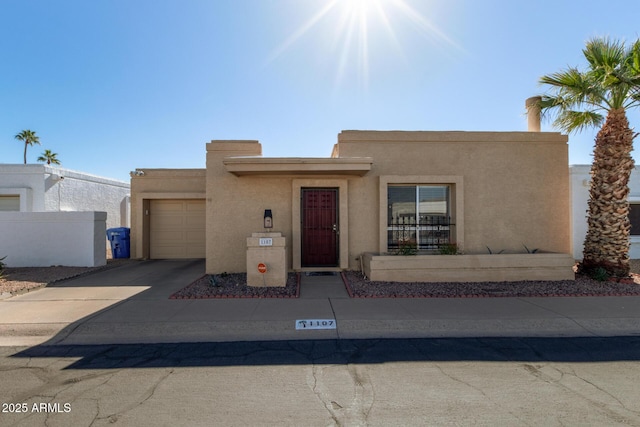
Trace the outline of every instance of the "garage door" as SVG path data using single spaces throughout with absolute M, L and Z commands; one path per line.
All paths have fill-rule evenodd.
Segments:
M 200 258 L 205 258 L 205 200 L 150 200 L 150 257 L 154 259 Z

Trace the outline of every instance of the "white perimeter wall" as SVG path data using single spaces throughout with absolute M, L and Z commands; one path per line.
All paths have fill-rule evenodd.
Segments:
M 106 265 L 106 248 L 105 243 L 107 213 L 103 212 L 0 212 L 0 258 L 6 256 L 5 264 L 10 267 L 46 267 L 56 265 L 89 267 Z
M 572 218 L 573 254 L 575 259 L 583 259 L 583 246 L 587 231 L 587 216 L 591 165 L 572 165 L 570 168 L 570 176 L 572 203 Z M 640 167 L 636 167 L 631 175 L 629 183 L 630 190 L 629 197 L 630 202 L 640 203 Z M 640 236 L 631 236 L 630 241 L 630 250 L 629 255 L 631 259 L 640 259 Z

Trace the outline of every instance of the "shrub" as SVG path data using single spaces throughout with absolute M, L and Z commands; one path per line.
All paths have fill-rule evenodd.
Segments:
M 399 243 L 399 247 L 396 253 L 398 255 L 416 255 L 418 251 L 417 244 L 415 240 L 411 239 L 412 240 L 400 240 Z
M 439 247 L 439 253 L 442 255 L 455 255 L 459 254 L 458 248 L 456 244 L 452 243 L 453 244 L 447 244 Z
M 590 277 L 595 280 L 600 281 L 604 281 L 608 280 L 609 276 L 609 272 L 604 268 L 602 267 L 598 267 L 590 272 Z

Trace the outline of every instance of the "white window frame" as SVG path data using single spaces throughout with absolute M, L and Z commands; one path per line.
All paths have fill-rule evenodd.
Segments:
M 6 195 L 0 194 L 0 201 L 5 202 L 8 198 L 9 200 L 7 207 L 11 208 L 12 206 L 13 208 L 13 200 L 17 201 L 17 209 L 8 209 L 0 208 L 0 212 L 11 212 L 20 211 L 20 196 L 15 194 L 11 195 Z M 0 206 L 5 204 L 4 203 L 0 203 Z
M 20 201 L 20 205 L 19 212 L 28 212 L 32 211 L 31 202 L 31 188 L 0 188 L 0 195 L 5 196 L 18 196 Z

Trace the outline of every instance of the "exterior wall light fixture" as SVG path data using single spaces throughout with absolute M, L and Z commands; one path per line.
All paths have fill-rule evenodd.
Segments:
M 273 228 L 273 217 L 271 209 L 265 209 L 264 214 L 264 227 L 265 229 L 269 229 Z

